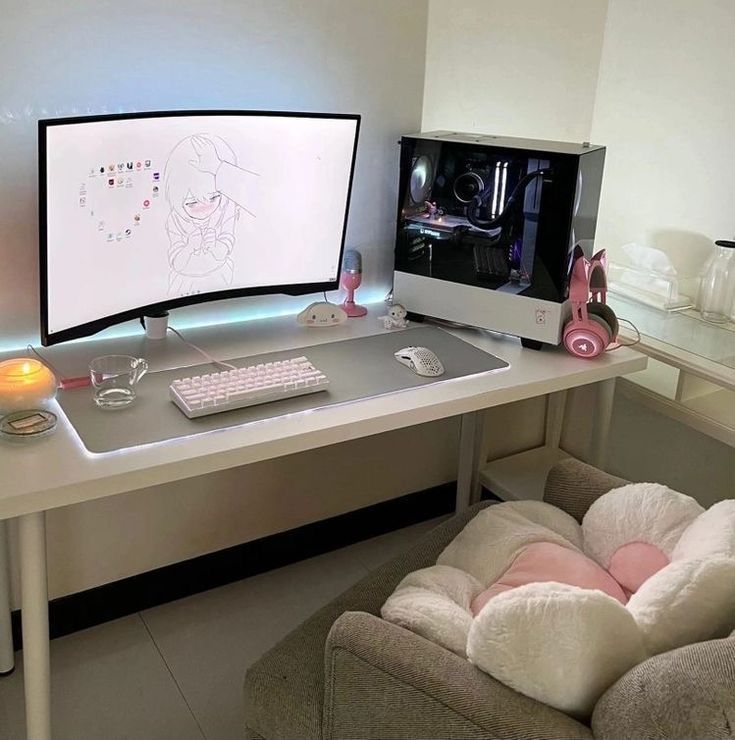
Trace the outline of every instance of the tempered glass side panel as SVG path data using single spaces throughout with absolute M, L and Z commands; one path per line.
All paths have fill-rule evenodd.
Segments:
M 575 243 L 594 240 L 595 236 L 599 203 L 605 156 L 605 148 L 600 148 L 581 156 L 575 198 L 575 206 L 572 226 Z
M 404 137 L 401 143 L 401 166 L 395 266 L 397 270 L 478 287 L 558 301 L 565 300 L 569 256 L 574 246 L 572 222 L 579 177 L 579 156 L 566 154 Z M 585 199 L 585 213 L 591 212 L 591 203 L 595 203 L 593 221 L 596 216 L 596 197 Z M 584 221 L 585 233 L 589 232 L 589 223 Z

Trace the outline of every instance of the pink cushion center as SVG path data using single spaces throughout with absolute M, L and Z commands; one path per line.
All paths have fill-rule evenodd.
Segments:
M 595 562 L 583 554 L 553 543 L 540 542 L 529 545 L 522 549 L 502 576 L 494 584 L 474 598 L 470 609 L 475 617 L 490 599 L 504 591 L 534 582 L 556 582 L 588 589 L 599 589 L 624 604 L 628 603 L 626 595 L 614 578 Z
M 615 552 L 611 558 L 608 572 L 623 588 L 630 595 L 636 592 L 645 581 L 664 567 L 670 562 L 667 556 L 657 547 L 651 544 L 642 542 L 633 542 L 621 546 Z

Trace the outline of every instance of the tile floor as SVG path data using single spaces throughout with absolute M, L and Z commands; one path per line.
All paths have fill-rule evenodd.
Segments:
M 243 736 L 242 680 L 247 667 L 305 618 L 374 568 L 405 549 L 441 520 L 432 520 L 272 571 L 55 640 L 51 645 L 54 740 L 240 740 Z M 17 654 L 17 670 L 8 678 L 0 678 L 0 740 L 23 740 L 25 725 L 23 713 L 22 656 Z

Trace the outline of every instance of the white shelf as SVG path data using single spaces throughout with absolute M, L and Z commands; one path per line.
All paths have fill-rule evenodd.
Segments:
M 505 501 L 532 499 L 542 501 L 547 474 L 557 462 L 572 456 L 557 447 L 543 446 L 490 462 L 480 473 L 481 484 Z

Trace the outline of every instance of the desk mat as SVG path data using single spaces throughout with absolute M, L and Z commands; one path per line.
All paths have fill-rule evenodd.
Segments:
M 60 391 L 57 400 L 87 449 L 93 453 L 103 453 L 205 433 L 289 414 L 372 397 L 479 373 L 507 368 L 509 364 L 435 327 L 419 327 L 406 330 L 234 359 L 222 358 L 238 367 L 305 355 L 329 377 L 330 384 L 324 392 L 188 419 L 169 399 L 168 387 L 174 379 L 218 371 L 214 365 L 206 363 L 200 365 L 148 373 L 138 385 L 136 402 L 125 408 L 116 410 L 101 410 L 94 405 L 91 388 Z M 393 353 L 408 345 L 429 347 L 438 356 L 445 368 L 445 374 L 439 378 L 420 377 L 394 359 Z

